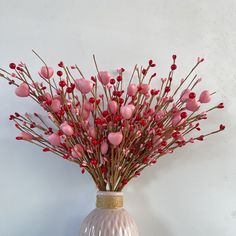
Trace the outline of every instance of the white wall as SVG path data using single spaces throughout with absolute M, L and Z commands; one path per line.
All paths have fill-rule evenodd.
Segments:
M 225 123 L 227 127 L 225 132 L 177 152 L 172 156 L 167 156 L 159 161 L 154 167 L 147 169 L 139 179 L 132 181 L 125 191 L 125 204 L 127 209 L 135 218 L 139 226 L 141 236 L 188 236 L 204 236 L 208 235 L 221 236 L 236 236 L 236 159 L 235 155 L 236 107 L 236 0 L 230 0 L 144 0 L 121 0 L 117 1 L 101 0 L 34 1 L 30 0 L 0 0 L 0 67 L 7 67 L 9 62 L 23 60 L 36 72 L 41 65 L 30 51 L 34 48 L 47 61 L 53 65 L 62 59 L 69 64 L 78 63 L 87 75 L 94 73 L 92 54 L 96 54 L 100 67 L 111 70 L 121 66 L 130 70 L 135 63 L 144 64 L 150 57 L 158 62 L 158 74 L 166 76 L 172 53 L 178 54 L 178 78 L 184 76 L 195 61 L 197 56 L 206 57 L 206 62 L 200 67 L 199 74 L 205 79 L 201 86 L 218 92 L 212 102 L 225 101 L 226 109 L 221 112 L 212 113 L 205 128 L 213 129 L 220 123 Z M 79 227 L 82 220 L 94 206 L 96 190 L 89 176 L 81 174 L 77 166 L 48 154 L 44 154 L 37 148 L 25 143 L 15 141 L 16 131 L 7 116 L 15 111 L 35 111 L 36 105 L 23 99 L 18 99 L 14 94 L 13 89 L 4 81 L 0 81 L 0 205 L 0 236 L 73 236 L 78 235 Z

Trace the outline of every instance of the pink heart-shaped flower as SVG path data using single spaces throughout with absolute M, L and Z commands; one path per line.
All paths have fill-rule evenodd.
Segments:
M 121 107 L 121 114 L 124 119 L 130 119 L 132 116 L 133 111 L 131 107 L 128 106 L 130 105 Z
M 181 114 L 180 116 L 181 112 L 179 112 L 173 116 L 171 122 L 172 122 L 172 126 L 177 126 L 182 124 L 186 119 L 182 118 L 181 119 Z
M 164 117 L 166 113 L 165 111 L 161 110 L 160 110 L 156 113 L 155 118 L 155 120 L 158 121 L 162 120 Z
M 197 99 L 188 99 L 186 103 L 186 109 L 193 112 L 197 111 L 200 107 L 200 103 L 195 100 Z
M 75 158 L 79 158 L 80 157 L 81 159 L 82 156 L 83 148 L 80 144 L 76 144 L 72 150 L 72 156 Z
M 110 100 L 108 103 L 108 107 L 112 114 L 116 114 L 116 112 L 117 112 L 119 107 L 116 101 Z
M 94 127 L 89 127 L 89 135 L 94 138 L 96 138 L 96 131 Z
M 103 142 L 101 145 L 101 152 L 104 156 L 106 154 L 108 150 L 108 146 L 107 142 Z
M 129 84 L 128 89 L 127 87 L 127 92 L 128 96 L 134 96 L 138 90 L 137 85 L 133 84 Z
M 43 66 L 40 71 L 39 74 L 44 78 L 49 79 L 53 76 L 54 72 L 53 68 L 45 66 Z
M 51 103 L 51 108 L 53 112 L 59 112 L 61 108 L 61 104 L 60 100 L 56 99 L 53 99 Z
M 112 76 L 108 73 L 110 72 L 104 71 L 100 71 L 98 75 L 98 78 L 101 83 L 106 86 L 110 81 L 111 77 Z
M 20 97 L 26 97 L 30 95 L 30 92 L 29 87 L 27 83 L 23 83 L 19 85 L 15 90 L 15 94 Z
M 29 133 L 25 132 L 22 132 L 20 136 L 23 140 L 31 141 L 33 139 L 33 135 Z
M 74 133 L 74 131 L 72 127 L 65 121 L 66 122 L 64 122 L 60 125 L 60 129 L 64 132 L 63 133 L 69 136 L 73 135 Z
M 181 93 L 180 97 L 180 101 L 182 102 L 186 102 L 189 98 L 189 94 L 191 93 L 191 90 L 190 89 L 186 89 Z
M 89 118 L 90 112 L 90 111 L 85 109 L 81 109 L 81 114 L 83 119 L 86 120 Z
M 150 85 L 148 84 L 140 84 L 139 87 L 139 91 L 140 93 L 145 95 L 148 94 L 150 87 Z
M 76 87 L 82 94 L 86 94 L 92 91 L 93 86 L 93 82 L 90 81 L 83 78 L 79 79 L 76 79 Z
M 211 97 L 209 91 L 208 90 L 204 90 L 200 95 L 199 100 L 201 103 L 207 103 L 211 101 Z
M 123 136 L 121 132 L 111 132 L 113 133 L 109 133 L 108 138 L 109 142 L 115 146 L 117 146 L 122 142 Z
M 52 134 L 48 136 L 48 140 L 51 145 L 55 146 L 59 146 L 60 144 L 60 136 L 54 133 L 52 133 Z

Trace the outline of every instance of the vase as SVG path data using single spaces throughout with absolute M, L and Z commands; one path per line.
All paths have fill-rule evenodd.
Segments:
M 81 225 L 80 230 L 80 236 L 137 236 L 139 235 L 138 231 L 137 226 L 134 220 L 130 215 L 123 207 L 123 192 L 98 191 L 97 194 L 96 204 L 96 208 L 85 218 Z

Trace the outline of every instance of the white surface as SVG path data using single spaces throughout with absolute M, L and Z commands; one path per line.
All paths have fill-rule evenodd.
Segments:
M 212 129 L 222 122 L 227 125 L 226 131 L 203 142 L 190 146 L 160 160 L 157 165 L 144 171 L 141 177 L 130 183 L 125 192 L 125 208 L 134 216 L 139 227 L 141 236 L 204 236 L 208 235 L 221 236 L 236 236 L 236 159 L 235 155 L 236 75 L 235 63 L 236 59 L 236 0 L 183 0 L 179 1 L 169 0 L 121 0 L 117 1 L 103 0 L 90 1 L 72 0 L 62 1 L 0 0 L 0 43 L 0 67 L 6 67 L 10 61 L 24 60 L 35 71 L 41 66 L 31 52 L 31 48 L 37 50 L 45 60 L 53 65 L 62 59 L 69 64 L 77 62 L 87 75 L 93 74 L 92 53 L 96 54 L 101 69 L 113 69 L 122 66 L 130 70 L 135 63 L 144 64 L 150 57 L 158 62 L 158 74 L 166 76 L 172 53 L 178 54 L 178 73 L 180 78 L 185 75 L 195 61 L 196 56 L 205 56 L 206 62 L 200 67 L 199 74 L 205 79 L 201 86 L 218 92 L 213 101 L 217 103 L 223 99 L 227 108 L 222 112 L 211 113 L 207 127 Z M 34 111 L 36 105 L 17 98 L 5 81 L 0 81 L 0 128 L 0 236 L 73 236 L 78 235 L 80 222 L 94 208 L 96 191 L 89 175 L 82 176 L 77 166 L 39 151 L 37 147 L 15 141 L 16 129 L 8 122 L 8 115 L 16 111 Z

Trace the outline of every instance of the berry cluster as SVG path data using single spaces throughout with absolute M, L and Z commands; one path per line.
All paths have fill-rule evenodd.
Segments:
M 201 80 L 196 75 L 191 78 L 195 69 L 203 62 L 203 58 L 198 58 L 196 64 L 187 76 L 181 80 L 178 86 L 173 88 L 174 73 L 177 68 L 176 61 L 177 56 L 173 54 L 169 73 L 166 78 L 157 78 L 157 73 L 152 73 L 149 77 L 149 72 L 154 69 L 157 65 L 150 59 L 146 67 L 135 66 L 130 79 L 128 79 L 124 68 L 117 69 L 117 75 L 112 75 L 106 71 L 100 71 L 94 57 L 97 74 L 87 79 L 76 64 L 68 68 L 63 62 L 59 62 L 56 72 L 49 66 L 36 54 L 44 65 L 38 73 L 43 82 L 36 82 L 32 77 L 27 67 L 24 63 L 17 64 L 13 63 L 9 65 L 11 72 L 1 69 L 0 77 L 5 78 L 11 85 L 16 85 L 15 94 L 19 97 L 30 97 L 44 109 L 53 125 L 49 126 L 38 113 L 22 115 L 18 113 L 10 115 L 9 119 L 15 122 L 15 127 L 21 131 L 15 139 L 28 141 L 41 147 L 43 152 L 52 152 L 63 158 L 79 164 L 82 172 L 89 171 L 99 190 L 106 191 L 121 191 L 126 184 L 134 177 L 139 176 L 143 169 L 156 163 L 158 158 L 169 153 L 173 153 L 176 148 L 182 147 L 189 143 L 193 143 L 197 140 L 202 141 L 208 136 L 226 129 L 224 125 L 220 124 L 218 130 L 205 134 L 197 134 L 201 131 L 200 122 L 207 119 L 208 113 L 216 109 L 224 108 L 223 102 L 206 109 L 204 105 L 210 102 L 214 93 L 204 90 L 198 95 L 194 90 Z M 159 89 L 150 87 L 152 83 L 160 84 Z

